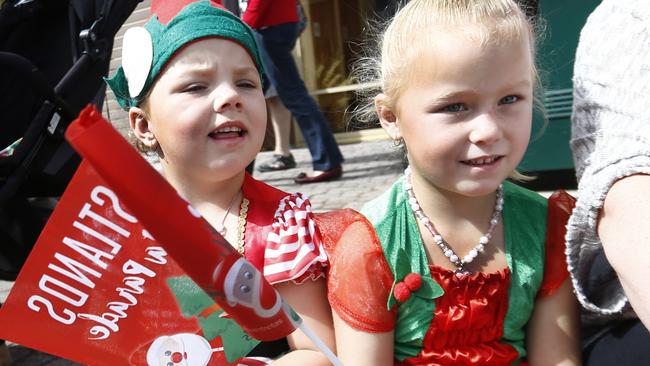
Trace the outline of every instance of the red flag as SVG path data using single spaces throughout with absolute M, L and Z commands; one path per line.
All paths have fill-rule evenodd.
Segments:
M 0 338 L 79 362 L 94 365 L 136 364 L 165 365 L 170 361 L 180 360 L 193 365 L 222 365 L 241 360 L 258 342 L 243 332 L 262 340 L 282 338 L 296 328 L 286 314 L 292 314 L 279 296 L 259 272 L 244 259 L 195 212 L 173 189 L 93 108 L 88 107 L 69 128 L 67 136 L 85 158 L 49 220 L 0 312 Z
M 0 338 L 89 365 L 146 365 L 147 355 L 157 355 L 155 340 L 173 337 L 170 349 L 193 347 L 187 359 L 200 365 L 209 358 L 209 365 L 226 365 L 247 354 L 258 342 L 244 339 L 243 331 L 236 328 L 233 320 L 223 317 L 224 311 L 191 280 L 135 218 L 123 202 L 85 160 L 71 181 L 23 267 L 6 301 L 0 309 Z M 242 346 L 234 349 L 224 345 L 236 342 Z
M 176 194 L 175 190 L 117 132 L 93 107 L 89 106 L 80 113 L 79 118 L 67 128 L 66 137 L 73 146 L 93 167 L 125 203 L 164 248 L 195 282 L 207 293 L 251 336 L 260 340 L 276 340 L 289 334 L 297 327 L 285 313 L 292 313 L 266 279 L 202 218 L 198 212 Z M 299 319 L 294 312 L 295 322 Z

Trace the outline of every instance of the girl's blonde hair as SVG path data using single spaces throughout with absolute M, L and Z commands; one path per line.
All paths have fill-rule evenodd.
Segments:
M 417 78 L 417 59 L 425 55 L 430 58 L 431 50 L 436 50 L 437 43 L 436 37 L 443 33 L 455 33 L 475 41 L 482 45 L 515 42 L 527 42 L 530 50 L 531 61 L 536 59 L 536 34 L 533 19 L 529 20 L 520 6 L 513 0 L 411 0 L 397 12 L 384 29 L 376 40 L 371 40 L 366 57 L 362 57 L 354 66 L 354 75 L 359 83 L 377 86 L 385 96 L 383 100 L 388 109 L 395 110 L 399 98 L 410 82 Z M 377 88 L 369 88 L 359 92 L 360 104 L 353 112 L 356 121 L 367 124 L 376 122 L 374 99 L 378 92 Z M 535 105 L 543 111 L 543 106 L 539 98 L 540 83 L 537 69 L 533 61 L 530 70 L 535 81 Z
M 527 40 L 530 46 L 531 60 L 535 60 L 536 52 L 536 38 L 533 24 L 514 0 L 411 0 L 401 8 L 383 30 L 376 33 L 379 37 L 370 41 L 371 46 L 367 48 L 367 55 L 355 63 L 354 75 L 358 82 L 370 85 L 378 85 L 382 93 L 387 96 L 388 107 L 394 107 L 401 94 L 414 77 L 413 72 L 418 69 L 414 67 L 417 58 L 436 48 L 436 36 L 443 32 L 456 32 L 476 40 L 481 44 L 502 43 Z M 377 94 L 377 88 L 362 91 L 363 105 L 355 111 L 357 119 L 363 122 L 370 122 L 376 119 L 374 112 L 374 98 Z M 530 67 L 538 88 L 540 83 L 534 62 Z

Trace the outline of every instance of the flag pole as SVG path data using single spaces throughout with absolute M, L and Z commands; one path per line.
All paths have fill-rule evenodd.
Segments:
M 344 366 L 343 364 L 337 357 L 313 331 L 302 321 L 298 327 L 314 344 L 329 360 L 334 366 Z

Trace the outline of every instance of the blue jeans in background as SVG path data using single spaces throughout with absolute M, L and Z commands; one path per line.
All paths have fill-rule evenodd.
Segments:
M 256 30 L 260 52 L 266 75 L 270 81 L 275 87 L 282 102 L 293 115 L 299 126 L 312 157 L 313 169 L 322 171 L 334 168 L 341 164 L 343 159 L 330 127 L 315 100 L 310 96 L 298 71 L 292 52 L 299 34 L 299 23 L 287 23 Z

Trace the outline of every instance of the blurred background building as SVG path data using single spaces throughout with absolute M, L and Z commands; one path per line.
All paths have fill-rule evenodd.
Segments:
M 367 40 L 368 24 L 374 24 L 393 15 L 400 2 L 396 0 L 300 0 L 309 22 L 294 51 L 296 59 L 306 85 L 319 104 L 330 124 L 339 144 L 381 139 L 386 138 L 379 125 L 361 126 L 353 121 L 347 111 L 355 106 L 357 90 L 377 86 L 357 82 L 350 77 L 353 62 L 362 54 L 361 44 Z M 572 105 L 572 79 L 573 61 L 580 31 L 588 15 L 601 0 L 566 1 L 562 0 L 520 0 L 538 13 L 538 24 L 541 34 L 539 49 L 539 61 L 544 91 L 541 97 L 545 107 L 546 119 L 540 112 L 535 116 L 533 140 L 520 167 L 521 171 L 534 172 L 556 171 L 566 173 L 567 178 L 571 180 L 573 164 L 568 143 L 570 136 L 570 117 Z M 146 0 L 140 4 L 115 37 L 111 74 L 119 64 L 122 36 L 127 27 L 145 24 L 149 11 L 150 1 Z M 105 113 L 119 129 L 126 129 L 126 114 L 120 110 L 111 92 L 107 91 Z M 292 128 L 292 145 L 299 147 L 304 145 L 298 128 Z

